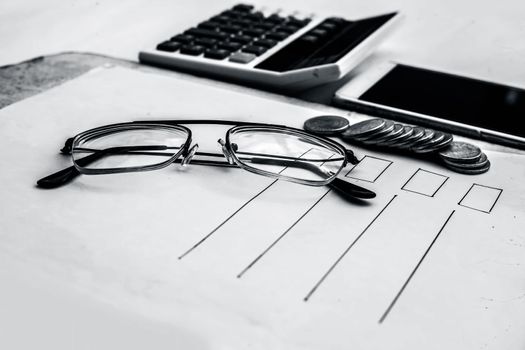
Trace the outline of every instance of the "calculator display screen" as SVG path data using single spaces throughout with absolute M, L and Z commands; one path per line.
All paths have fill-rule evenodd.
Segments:
M 309 31 L 304 34 L 281 49 L 256 66 L 255 68 L 279 72 L 283 72 L 291 70 L 312 67 L 336 62 L 347 54 L 368 38 L 375 32 L 398 14 L 396 13 L 389 13 L 389 14 L 353 21 L 348 21 L 341 18 L 328 18 Z
M 525 90 L 474 79 L 401 65 L 397 65 L 374 85 L 358 98 L 361 100 L 426 115 L 458 122 L 465 124 L 518 136 L 525 137 Z

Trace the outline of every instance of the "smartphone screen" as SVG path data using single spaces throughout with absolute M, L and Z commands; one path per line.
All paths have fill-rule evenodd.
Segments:
M 361 100 L 404 110 L 457 122 L 521 137 L 525 137 L 525 90 L 489 82 L 403 65 L 396 65 L 393 69 L 358 98 Z

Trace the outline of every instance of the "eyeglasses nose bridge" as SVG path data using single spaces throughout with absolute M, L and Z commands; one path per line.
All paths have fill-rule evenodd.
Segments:
M 187 154 L 181 161 L 181 166 L 183 166 L 183 167 L 189 164 L 196 153 L 198 149 L 198 144 L 195 144 L 195 145 L 191 147 Z
M 220 139 L 219 138 L 218 142 L 222 147 L 222 151 L 228 163 L 233 165 L 234 163 L 233 157 L 231 153 L 226 146 L 226 142 L 224 140 Z

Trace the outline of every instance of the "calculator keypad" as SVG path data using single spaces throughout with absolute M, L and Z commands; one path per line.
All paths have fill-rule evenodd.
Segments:
M 199 24 L 194 28 L 190 28 L 183 33 L 174 36 L 170 39 L 157 45 L 156 50 L 167 52 L 177 52 L 181 54 L 195 56 L 203 54 L 204 57 L 216 60 L 227 59 L 232 62 L 241 63 L 248 63 L 297 31 L 309 23 L 310 19 L 300 19 L 290 16 L 285 17 L 277 14 L 266 16 L 261 12 L 255 11 L 253 6 L 245 4 L 239 4 Z
M 272 50 L 272 55 L 264 55 L 271 49 L 299 31 L 310 22 L 310 18 L 302 19 L 291 16 L 284 16 L 277 13 L 267 15 L 255 10 L 252 5 L 239 4 L 171 38 L 157 45 L 156 50 L 190 56 L 202 56 L 214 60 L 223 60 L 236 63 L 247 64 L 258 57 L 262 59 L 255 62 L 254 69 L 278 72 L 284 72 L 334 63 L 346 55 L 396 14 L 394 13 L 368 18 L 357 21 L 350 21 L 337 17 L 328 17 L 277 50 Z

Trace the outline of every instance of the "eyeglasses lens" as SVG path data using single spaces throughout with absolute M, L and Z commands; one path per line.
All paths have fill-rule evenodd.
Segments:
M 143 167 L 153 167 L 164 163 L 179 154 L 188 137 L 188 133 L 183 129 L 172 127 L 138 125 L 116 126 L 99 129 L 76 138 L 73 144 L 72 153 L 73 160 L 76 166 L 82 169 L 97 171 L 112 170 L 121 170 L 130 171 L 147 170 Z
M 278 175 L 283 175 L 301 181 L 309 181 L 313 184 L 327 181 L 336 176 L 343 166 L 345 157 L 340 150 L 319 139 L 302 134 L 276 129 L 255 129 L 243 129 L 230 134 L 230 142 L 239 161 L 245 166 L 255 172 L 260 171 L 267 172 Z

